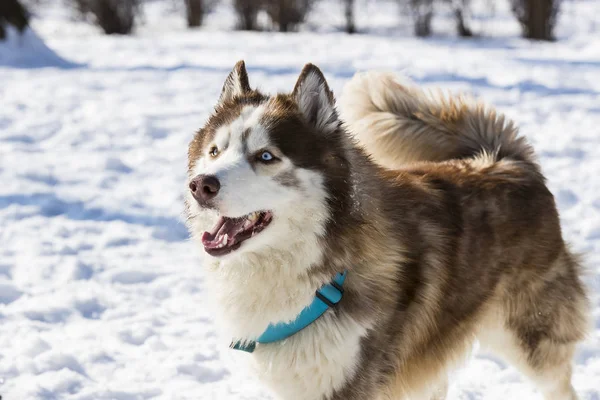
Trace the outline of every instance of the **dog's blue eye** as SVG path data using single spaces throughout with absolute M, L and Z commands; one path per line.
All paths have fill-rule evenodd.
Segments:
M 274 159 L 273 155 L 269 152 L 267 151 L 265 151 L 261 153 L 260 158 L 263 161 L 267 161 L 265 162 L 271 161 Z

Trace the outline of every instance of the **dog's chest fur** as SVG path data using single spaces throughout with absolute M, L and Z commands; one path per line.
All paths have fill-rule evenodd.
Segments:
M 253 372 L 280 398 L 315 400 L 327 398 L 351 379 L 360 360 L 361 338 L 366 335 L 368 327 L 355 321 L 350 315 L 329 311 L 311 325 L 286 340 L 266 345 L 259 344 L 252 355 L 240 352 L 232 356 L 247 359 Z M 320 280 L 312 276 L 303 278 L 293 277 L 292 271 L 299 271 L 294 263 L 304 264 L 306 257 L 291 257 L 283 252 L 270 252 L 267 258 L 256 254 L 246 254 L 238 260 L 229 260 L 226 265 L 215 262 L 208 266 L 211 273 L 207 276 L 214 294 L 221 318 L 222 329 L 235 340 L 254 338 L 260 335 L 272 321 L 291 321 L 313 300 L 315 290 L 331 277 L 322 276 Z M 312 257 L 318 257 L 313 248 Z
M 326 314 L 306 329 L 282 342 L 268 345 L 258 345 L 254 354 L 253 367 L 257 375 L 280 397 L 286 399 L 312 400 L 329 398 L 335 391 L 339 390 L 352 378 L 360 360 L 360 345 L 361 339 L 366 333 L 367 329 L 348 317 L 339 318 L 330 314 Z

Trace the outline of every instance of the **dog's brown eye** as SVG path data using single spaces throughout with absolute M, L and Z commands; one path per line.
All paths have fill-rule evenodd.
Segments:
M 216 157 L 219 153 L 218 147 L 214 146 L 210 148 L 209 155 L 212 157 Z

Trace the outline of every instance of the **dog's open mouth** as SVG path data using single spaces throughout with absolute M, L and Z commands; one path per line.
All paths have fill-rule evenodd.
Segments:
M 212 256 L 219 256 L 227 254 L 239 248 L 244 240 L 249 239 L 267 227 L 272 220 L 272 213 L 269 211 L 258 211 L 239 218 L 220 217 L 215 225 L 210 232 L 204 232 L 202 239 L 205 251 Z

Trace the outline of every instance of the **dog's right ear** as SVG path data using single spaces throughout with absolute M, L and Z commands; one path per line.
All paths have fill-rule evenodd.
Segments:
M 251 91 L 247 72 L 244 61 L 240 59 L 236 64 L 228 76 L 224 84 L 219 101 L 220 104 L 231 100 L 235 97 L 241 96 Z

